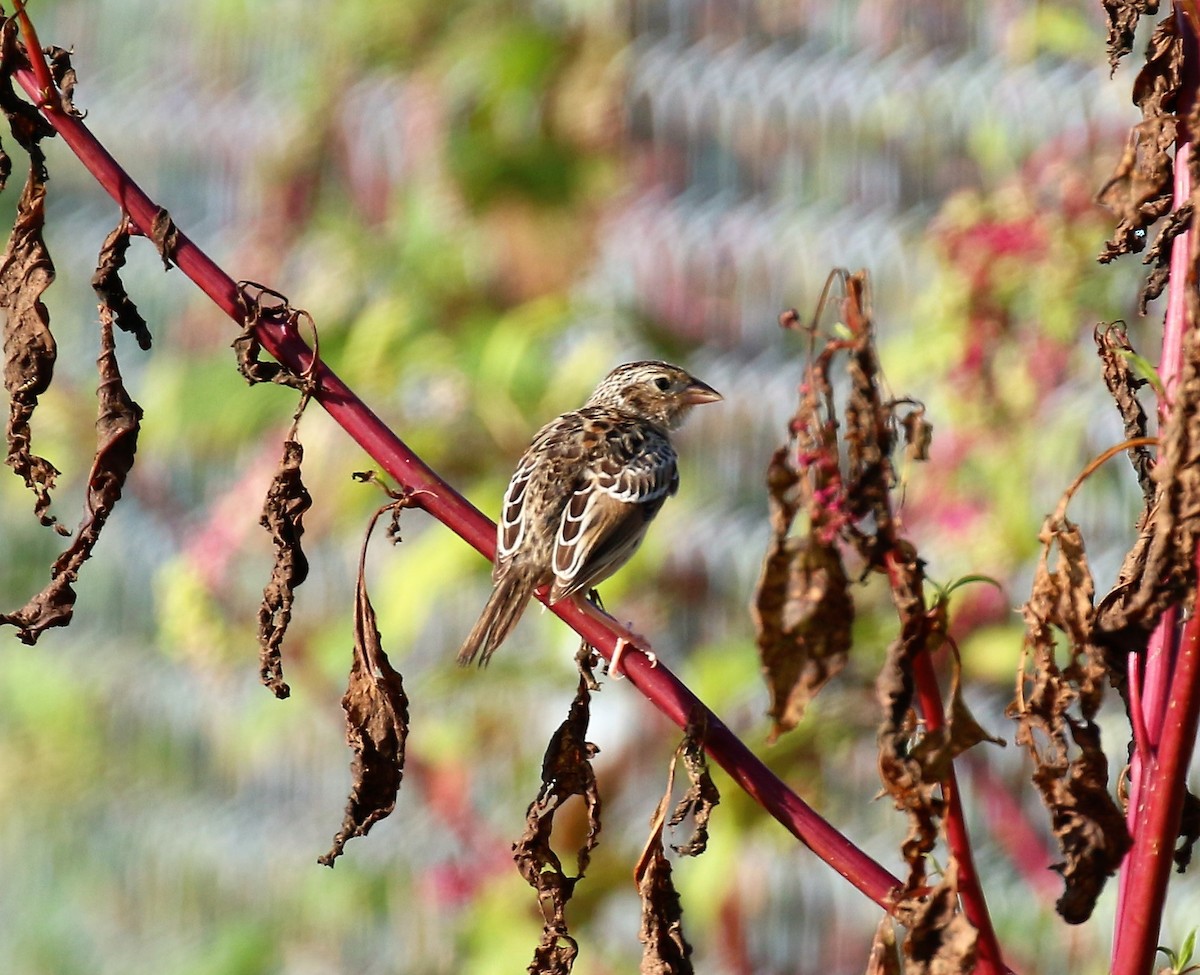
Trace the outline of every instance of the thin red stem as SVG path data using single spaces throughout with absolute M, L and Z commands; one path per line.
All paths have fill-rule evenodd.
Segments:
M 1151 638 L 1144 659 L 1131 654 L 1128 668 L 1135 752 L 1130 765 L 1127 822 L 1134 843 L 1121 869 L 1112 953 L 1114 975 L 1141 975 L 1153 965 L 1182 808 L 1187 768 L 1194 745 L 1196 716 L 1200 713 L 1200 672 L 1196 665 L 1197 622 L 1194 613 L 1180 637 L 1178 607 L 1165 612 Z M 1181 377 L 1186 334 L 1197 325 L 1189 315 L 1196 284 L 1193 272 L 1192 235 L 1190 228 L 1173 239 L 1160 371 L 1164 392 L 1159 404 L 1160 427 L 1167 424 Z M 1176 23 L 1184 46 L 1180 90 L 1177 100 L 1177 144 L 1174 165 L 1173 207 L 1177 209 L 1189 201 L 1193 191 L 1189 164 L 1193 140 L 1186 123 L 1194 101 L 1197 79 L 1197 53 L 1193 3 L 1189 12 L 1175 4 Z
M 945 821 L 948 847 L 958 866 L 958 887 L 964 913 L 978 933 L 976 975 L 999 975 L 1007 971 L 976 869 L 955 770 L 951 762 L 943 788 L 948 805 Z M 917 653 L 913 666 L 913 674 L 917 697 L 927 733 L 939 730 L 944 724 L 944 705 L 931 657 L 928 652 Z
M 697 717 L 707 725 L 707 752 L 741 787 L 804 844 L 875 903 L 890 910 L 892 892 L 901 881 L 868 856 L 807 805 L 761 762 L 734 733 L 662 664 L 652 669 L 643 654 L 629 653 L 622 660 L 630 681 L 661 711 L 682 728 Z M 416 493 L 414 501 L 488 558 L 494 556 L 495 525 L 463 498 L 402 442 L 323 362 L 312 373 L 315 384 L 314 398 L 397 482 Z M 133 181 L 79 119 L 60 112 L 42 112 L 72 150 L 143 234 L 149 234 L 159 209 Z M 181 231 L 171 259 L 225 313 L 240 323 L 242 315 L 236 283 Z M 609 659 L 623 630 L 614 620 L 588 606 L 562 600 L 551 610 Z M 300 373 L 312 363 L 311 351 L 298 335 L 272 323 L 261 323 L 257 332 L 264 348 L 283 364 Z M 39 99 L 38 80 L 29 69 L 20 68 L 13 74 L 32 98 Z

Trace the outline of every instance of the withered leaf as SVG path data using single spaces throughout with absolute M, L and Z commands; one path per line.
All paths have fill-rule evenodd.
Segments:
M 1164 609 L 1179 602 L 1196 586 L 1194 556 L 1200 536 L 1200 401 L 1200 337 L 1195 329 L 1188 329 L 1184 337 L 1182 367 L 1174 395 L 1172 410 L 1160 435 L 1159 455 L 1152 471 L 1156 492 L 1153 502 L 1139 523 L 1139 534 L 1121 566 L 1115 587 L 1102 601 L 1095 622 L 1095 638 L 1107 646 L 1132 652 L 1144 648 Z
M 897 561 L 891 575 L 892 598 L 900 620 L 900 633 L 890 646 L 876 682 L 876 693 L 883 716 L 877 733 L 880 775 L 885 790 L 897 808 L 908 815 L 909 829 L 900 851 L 910 868 L 903 894 L 910 895 L 924 887 L 927 855 L 934 848 L 945 807 L 940 778 L 933 777 L 933 764 L 914 751 L 915 724 L 912 713 L 914 694 L 913 663 L 917 654 L 928 652 L 934 635 L 933 622 L 925 607 L 923 562 L 910 551 L 905 561 Z
M 1169 213 L 1159 230 L 1154 243 L 1143 258 L 1143 263 L 1151 267 L 1152 271 L 1139 298 L 1139 315 L 1147 315 L 1149 302 L 1161 295 L 1169 279 L 1169 266 L 1172 249 L 1171 245 L 1172 241 L 1191 226 L 1195 211 L 1194 203 L 1189 199 Z
M 365 576 L 365 558 L 371 533 L 380 515 L 400 502 L 394 502 L 375 513 L 366 531 L 360 555 L 356 588 L 354 620 L 354 652 L 347 690 L 342 698 L 347 724 L 347 742 L 354 754 L 351 766 L 352 784 L 341 829 L 335 836 L 330 850 L 318 859 L 319 863 L 332 867 L 349 839 L 366 835 L 375 823 L 391 814 L 395 806 L 404 771 L 406 742 L 409 730 L 408 700 L 404 691 L 402 677 L 391 665 L 382 645 L 375 613 L 368 595 Z
M 1200 800 L 1189 790 L 1185 790 L 1179 835 L 1182 842 L 1175 852 L 1174 860 L 1179 873 L 1185 872 L 1191 861 L 1194 846 L 1200 838 Z
M 294 590 L 307 579 L 309 564 L 301 546 L 301 538 L 304 532 L 303 517 L 312 504 L 312 499 L 302 479 L 303 446 L 291 437 L 285 441 L 283 454 L 266 496 L 260 524 L 270 532 L 275 548 L 275 561 L 259 611 L 260 679 L 279 699 L 289 697 L 290 689 L 283 676 L 282 661 L 282 645 L 292 614 Z
M 20 146 L 29 154 L 31 169 L 43 182 L 46 178 L 45 157 L 39 144 L 42 139 L 55 136 L 56 130 L 34 105 L 17 95 L 12 83 L 12 74 L 15 69 L 28 63 L 18 41 L 18 28 L 14 19 L 10 18 L 0 23 L 0 109 L 7 118 L 10 130 Z
M 567 717 L 551 738 L 544 756 L 539 793 L 527 808 L 525 832 L 513 845 L 513 856 L 519 873 L 536 892 L 544 922 L 543 937 L 528 971 L 541 975 L 563 975 L 570 972 L 578 946 L 569 934 L 564 911 L 577 882 L 583 877 L 601 829 L 601 801 L 591 760 L 598 750 L 586 738 L 590 715 L 590 693 L 586 679 L 581 675 L 578 689 Z M 551 843 L 555 815 L 567 800 L 579 796 L 585 804 L 588 830 L 576 855 L 576 872 L 574 876 L 567 875 Z
M 893 919 L 890 915 L 885 914 L 876 929 L 865 975 L 902 975 L 902 967 L 899 949 L 897 944 Z
M 1081 923 L 1090 915 L 1107 878 L 1116 870 L 1130 843 L 1122 813 L 1108 789 L 1108 761 L 1100 742 L 1100 732 L 1094 720 L 1102 699 L 1105 670 L 1104 651 L 1094 642 L 1093 583 L 1080 530 L 1064 516 L 1062 504 L 1045 522 L 1040 536 L 1043 546 L 1030 597 L 1023 611 L 1026 623 L 1025 654 L 1032 659 L 1032 673 L 1023 673 L 1018 695 L 1008 711 L 1018 721 L 1017 742 L 1027 748 L 1035 764 L 1033 779 L 1051 815 L 1052 827 L 1065 860 L 1054 867 L 1062 874 L 1065 886 L 1056 908 L 1069 923 Z M 1068 660 L 1064 668 L 1058 665 L 1056 632 L 1066 636 Z M 1053 566 L 1049 563 L 1052 548 L 1058 550 Z
M 922 765 L 922 776 L 927 781 L 944 781 L 949 775 L 953 759 L 967 750 L 985 741 L 1004 747 L 1005 741 L 987 732 L 973 715 L 963 697 L 961 682 L 961 663 L 956 650 L 952 656 L 950 690 L 944 721 L 935 726 L 927 725 L 924 735 L 911 747 L 910 756 Z
M 62 110 L 69 115 L 78 118 L 84 118 L 86 113 L 79 111 L 73 102 L 77 81 L 76 73 L 71 60 L 73 52 L 59 47 L 52 46 L 44 49 L 54 82 L 59 91 Z
M 902 948 L 907 962 L 904 969 L 906 975 L 958 975 L 974 970 L 978 933 L 962 912 L 958 900 L 957 863 L 952 859 L 948 864 L 941 881 L 922 899 L 904 904 L 897 910 L 897 916 L 908 928 Z
M 15 222 L 0 264 L 0 308 L 4 313 L 4 384 L 10 398 L 6 462 L 34 494 L 34 511 L 40 522 L 64 535 L 68 533 L 50 512 L 51 496 L 59 471 L 46 459 L 33 453 L 31 420 L 39 399 L 51 383 L 58 350 L 49 325 L 49 313 L 41 298 L 55 278 L 55 269 L 43 238 L 45 215 L 45 183 L 37 168 L 32 166 L 19 202 Z
M 1108 31 L 1107 46 L 1110 69 L 1114 74 L 1121 58 L 1128 54 L 1131 50 L 1140 17 L 1144 14 L 1153 14 L 1157 12 L 1160 0 L 1102 0 L 1108 23 Z
M 90 282 L 101 302 L 109 308 L 119 329 L 134 335 L 140 348 L 147 351 L 151 348 L 152 338 L 147 325 L 133 301 L 129 297 L 120 275 L 120 269 L 124 267 L 130 242 L 130 233 L 128 219 L 124 217 L 106 238 L 101 248 L 97 267 Z
M 8 179 L 11 175 L 12 169 L 12 160 L 0 143 L 0 193 L 6 188 Z
M 111 313 L 103 304 L 100 309 L 101 331 L 101 351 L 97 362 L 99 375 L 96 453 L 89 473 L 83 518 L 73 542 L 54 563 L 49 584 L 20 610 L 0 617 L 0 622 L 18 627 L 20 640 L 32 645 L 46 628 L 68 625 L 72 616 L 76 597 L 73 585 L 84 562 L 90 557 L 104 525 L 121 495 L 126 478 L 134 463 L 142 411 L 125 390 L 116 358 Z
M 799 724 L 807 704 L 827 682 L 844 668 L 850 647 L 854 608 L 848 589 L 849 584 L 837 545 L 823 543 L 816 537 L 782 536 L 774 534 L 769 544 L 752 607 L 760 659 L 770 693 L 769 714 L 775 723 L 769 741 Z M 778 452 L 773 464 L 782 458 Z
M 682 925 L 683 908 L 672 879 L 672 867 L 664 851 L 663 833 L 672 792 L 677 761 L 687 747 L 688 737 L 673 756 L 669 767 L 667 788 L 651 820 L 651 830 L 646 844 L 635 868 L 634 877 L 643 903 L 639 939 L 643 945 L 643 955 L 639 971 L 643 975 L 682 975 L 693 972 L 691 961 L 692 948 L 684 936 Z
M 295 373 L 280 363 L 261 359 L 262 346 L 257 333 L 259 323 L 268 321 L 283 326 L 295 327 L 300 318 L 311 319 L 307 312 L 292 308 L 287 298 L 278 292 L 253 282 L 241 281 L 238 285 L 239 300 L 242 310 L 242 332 L 232 343 L 240 372 L 250 385 L 265 382 L 270 382 L 299 389 L 306 389 L 309 385 L 308 377 Z
M 693 821 L 693 834 L 684 844 L 671 844 L 676 853 L 686 856 L 698 856 L 706 850 L 708 835 L 708 824 L 713 810 L 720 801 L 720 795 L 711 777 L 704 748 L 703 728 L 695 723 L 689 723 L 684 739 L 677 750 L 676 757 L 681 758 L 689 781 L 689 788 L 676 805 L 667 825 L 673 828 L 679 825 L 690 815 Z
M 1098 201 L 1111 210 L 1118 219 L 1118 226 L 1097 259 L 1105 264 L 1123 254 L 1140 252 L 1144 248 L 1148 228 L 1171 209 L 1173 186 L 1173 150 L 1178 122 L 1173 113 L 1180 82 L 1183 52 L 1174 17 L 1170 16 L 1159 23 L 1151 39 L 1145 63 L 1134 84 L 1133 99 L 1142 110 L 1143 121 L 1132 128 L 1126 148 L 1111 177 L 1098 194 Z
M 175 252 L 178 246 L 179 232 L 168 211 L 159 207 L 152 222 L 150 237 L 158 250 L 165 269 L 169 270 L 173 265 Z
M 1093 335 L 1102 362 L 1104 381 L 1116 404 L 1123 421 L 1126 440 L 1145 437 L 1148 429 L 1147 415 L 1136 393 L 1147 381 L 1134 375 L 1129 363 L 1129 355 L 1134 352 L 1122 323 L 1115 323 L 1103 327 L 1097 326 Z M 1147 506 L 1152 504 L 1155 491 L 1151 474 L 1154 464 L 1153 458 L 1147 446 L 1130 447 L 1128 452 Z

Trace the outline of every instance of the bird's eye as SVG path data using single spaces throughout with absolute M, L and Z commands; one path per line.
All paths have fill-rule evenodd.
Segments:
M 667 391 L 670 386 L 670 380 L 664 376 L 660 376 L 654 381 L 657 388 L 661 391 Z

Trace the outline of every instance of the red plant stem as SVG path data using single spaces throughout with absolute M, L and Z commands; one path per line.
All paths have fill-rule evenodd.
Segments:
M 1119 950 L 1114 953 L 1112 975 L 1144 975 L 1152 970 L 1184 800 L 1187 768 L 1194 748 L 1200 712 L 1200 616 L 1193 614 L 1186 622 L 1174 664 L 1171 699 L 1161 729 L 1161 735 L 1156 752 L 1142 770 L 1141 794 L 1133 848 L 1124 865 L 1130 879 L 1125 891 L 1124 912 L 1118 914 Z
M 946 816 L 947 845 L 957 864 L 959 893 L 964 913 L 978 933 L 976 975 L 999 975 L 1006 970 L 975 865 L 955 770 L 951 762 L 943 788 L 948 804 Z M 935 732 L 944 725 L 944 706 L 931 656 L 928 652 L 919 652 L 913 663 L 913 675 L 919 704 L 927 732 Z
M 822 818 L 768 769 L 756 755 L 663 664 L 652 668 L 642 653 L 626 653 L 622 662 L 631 683 L 680 728 L 697 718 L 706 725 L 706 750 L 734 781 L 812 851 L 878 905 L 892 910 L 891 893 L 902 883 Z M 403 443 L 323 362 L 313 372 L 314 398 L 396 481 L 414 493 L 414 501 L 488 558 L 494 555 L 495 525 L 463 498 Z M 141 232 L 148 235 L 159 209 L 133 181 L 79 119 L 45 105 L 42 112 L 81 161 Z M 243 315 L 236 283 L 181 231 L 171 257 L 177 266 L 228 315 L 240 324 Z M 618 638 L 628 639 L 627 631 L 608 616 L 587 605 L 564 600 L 550 609 L 610 660 Z M 262 322 L 257 331 L 264 348 L 280 362 L 299 373 L 309 369 L 313 353 L 297 334 L 273 323 Z M 37 78 L 29 68 L 18 68 L 13 74 L 28 94 L 41 104 Z
M 1121 869 L 1112 953 L 1113 975 L 1142 975 L 1153 966 L 1182 808 L 1187 769 L 1195 742 L 1197 717 L 1200 713 L 1200 669 L 1197 665 L 1197 621 L 1194 611 L 1180 638 L 1178 607 L 1165 611 L 1142 657 L 1131 653 L 1128 668 L 1133 714 L 1134 754 L 1130 767 L 1127 823 L 1134 843 Z M 1186 333 L 1197 324 L 1190 320 L 1190 297 L 1197 287 L 1193 272 L 1192 232 L 1189 228 L 1173 240 L 1160 372 L 1165 392 L 1159 404 L 1160 428 L 1168 421 L 1180 379 Z M 1181 5 L 1175 4 L 1175 18 L 1184 45 L 1180 89 L 1176 104 L 1177 124 L 1173 206 L 1176 210 L 1190 200 L 1192 190 L 1189 163 L 1193 140 L 1186 124 L 1197 89 L 1197 39 Z
M 946 824 L 947 844 L 958 865 L 958 888 L 965 915 L 978 932 L 976 975 L 1000 975 L 1008 970 L 1004 962 L 976 869 L 955 772 L 951 762 L 943 788 L 947 801 Z M 944 704 L 929 651 L 923 650 L 915 655 L 912 667 L 916 694 L 927 732 L 937 732 L 944 724 Z M 894 549 L 885 555 L 885 568 L 894 587 L 899 581 L 899 566 L 903 557 Z

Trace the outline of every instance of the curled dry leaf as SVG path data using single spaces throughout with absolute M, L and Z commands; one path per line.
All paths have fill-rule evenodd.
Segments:
M 905 975 L 954 975 L 974 971 L 978 933 L 961 911 L 958 901 L 957 865 L 952 859 L 938 884 L 922 899 L 899 905 L 896 915 L 907 928 L 903 949 L 906 961 Z
M 1194 557 L 1200 537 L 1200 338 L 1195 330 L 1188 330 L 1184 338 L 1183 361 L 1171 414 L 1161 432 L 1159 453 L 1152 474 L 1157 494 L 1139 523 L 1139 534 L 1119 570 L 1115 587 L 1101 602 L 1095 620 L 1095 638 L 1106 646 L 1127 651 L 1143 650 L 1164 609 L 1185 600 L 1196 585 Z
M 1195 211 L 1195 204 L 1190 199 L 1169 213 L 1162 225 L 1153 244 L 1143 258 L 1143 263 L 1152 268 L 1139 299 L 1139 314 L 1144 316 L 1148 314 L 1149 302 L 1160 296 L 1169 280 L 1171 243 L 1180 234 L 1190 228 Z
M 270 579 L 264 590 L 259 612 L 260 680 L 278 698 L 288 698 L 290 689 L 283 676 L 282 661 L 282 645 L 292 614 L 295 589 L 307 579 L 309 564 L 301 546 L 304 515 L 312 504 L 312 499 L 302 479 L 303 446 L 290 436 L 285 442 L 283 454 L 264 501 L 260 524 L 270 532 L 275 549 L 275 560 Z
M 146 323 L 135 304 L 128 295 L 120 275 L 120 269 L 124 267 L 130 242 L 130 228 L 127 218 L 123 218 L 105 240 L 100 251 L 98 264 L 91 281 L 92 287 L 103 304 L 109 308 L 118 328 L 134 335 L 139 347 L 144 350 L 150 350 L 152 343 L 152 338 Z
M 318 859 L 319 863 L 332 867 L 349 839 L 366 835 L 375 823 L 391 814 L 394 809 L 404 770 L 406 742 L 409 730 L 408 700 L 404 691 L 402 677 L 392 666 L 383 648 L 375 614 L 368 595 L 365 577 L 365 562 L 368 543 L 375 524 L 382 513 L 391 509 L 394 517 L 407 502 L 404 496 L 375 512 L 369 524 L 361 549 L 355 595 L 353 660 L 347 689 L 341 701 L 347 723 L 346 738 L 354 756 L 351 766 L 352 784 L 341 829 L 335 836 L 330 850 Z
M 0 617 L 0 621 L 18 627 L 20 640 L 32 645 L 46 628 L 68 625 L 73 613 L 76 596 L 73 586 L 82 565 L 90 556 L 110 513 L 121 496 L 126 478 L 134 463 L 142 411 L 125 390 L 116 358 L 111 309 L 102 303 L 100 307 L 101 331 L 101 349 L 97 364 L 99 377 L 96 451 L 89 474 L 83 518 L 72 544 L 61 554 L 52 567 L 50 583 L 20 610 Z
M 591 760 L 598 750 L 586 738 L 590 716 L 590 693 L 586 678 L 581 674 L 578 689 L 567 717 L 551 738 L 544 756 L 539 792 L 527 809 L 525 831 L 513 846 L 513 856 L 519 873 L 536 892 L 544 922 L 543 936 L 528 970 L 536 975 L 565 975 L 570 972 L 578 949 L 576 941 L 570 936 L 565 916 L 565 909 L 577 882 L 583 877 L 600 832 L 601 801 Z M 555 815 L 567 800 L 575 796 L 581 797 L 586 811 L 587 833 L 576 855 L 576 872 L 574 876 L 567 875 L 551 843 Z
M 1147 435 L 1148 423 L 1147 415 L 1137 396 L 1138 390 L 1148 382 L 1136 376 L 1130 366 L 1129 358 L 1134 352 L 1122 323 L 1115 323 L 1103 327 L 1097 326 L 1094 336 L 1102 363 L 1104 380 L 1123 420 L 1125 439 L 1143 438 Z M 1128 452 L 1147 506 L 1151 505 L 1154 497 L 1154 487 L 1151 472 L 1155 463 L 1148 447 L 1142 445 L 1130 448 Z
M 232 343 L 237 359 L 239 371 L 251 386 L 262 382 L 269 382 L 305 390 L 310 384 L 308 377 L 293 372 L 278 362 L 261 360 L 262 347 L 257 335 L 259 322 L 268 322 L 283 327 L 295 329 L 302 317 L 311 324 L 312 320 L 306 311 L 292 308 L 287 298 L 278 292 L 253 282 L 243 281 L 238 283 L 239 302 L 242 308 L 243 331 Z
M 54 136 L 57 132 L 54 128 L 31 103 L 17 95 L 12 83 L 12 74 L 15 69 L 28 63 L 24 53 L 18 41 L 18 27 L 16 21 L 10 18 L 0 20 L 0 109 L 7 118 L 10 130 L 20 146 L 30 155 L 31 167 L 44 182 L 46 176 L 44 164 L 45 157 L 38 143 L 45 138 Z
M 1200 838 L 1200 800 L 1191 791 L 1185 790 L 1179 835 L 1182 842 L 1176 850 L 1174 858 L 1177 870 L 1181 873 L 1185 872 L 1190 864 L 1195 844 Z
M 150 238 L 155 245 L 159 253 L 165 269 L 169 270 L 173 265 L 174 255 L 178 245 L 179 232 L 167 210 L 159 207 L 151 224 Z
M 43 238 L 46 186 L 38 165 L 32 165 L 19 202 L 15 222 L 0 264 L 0 308 L 4 313 L 4 383 L 10 399 L 6 462 L 34 494 L 34 510 L 40 522 L 66 536 L 67 532 L 50 513 L 51 495 L 59 472 L 53 464 L 32 452 L 31 421 L 40 396 L 50 387 L 57 355 L 56 343 L 50 330 L 49 313 L 41 298 L 55 278 L 55 269 Z
M 1061 508 L 1046 520 L 1040 536 L 1043 546 L 1030 598 L 1022 611 L 1026 622 L 1025 655 L 1032 660 L 1032 673 L 1022 671 L 1016 700 L 1008 709 L 1018 723 L 1017 742 L 1027 748 L 1035 764 L 1033 779 L 1051 815 L 1052 827 L 1064 859 L 1054 867 L 1064 876 L 1064 892 L 1057 904 L 1058 912 L 1070 923 L 1080 923 L 1089 917 L 1106 880 L 1117 869 L 1130 843 L 1123 816 L 1108 787 L 1108 763 L 1094 719 L 1101 702 L 1106 668 L 1103 650 L 1094 642 L 1093 583 L 1079 529 L 1067 519 Z M 1066 637 L 1068 662 L 1061 668 L 1056 658 L 1058 632 Z M 1052 549 L 1057 552 L 1053 565 L 1049 562 Z
M 681 975 L 693 972 L 691 961 L 692 948 L 684 936 L 682 925 L 682 905 L 672 879 L 672 867 L 665 853 L 663 833 L 672 794 L 677 763 L 680 757 L 691 754 L 693 763 L 698 754 L 702 760 L 702 742 L 697 740 L 694 727 L 690 725 L 683 741 L 672 758 L 669 768 L 667 786 L 652 818 L 650 834 L 633 874 L 643 903 L 639 939 L 643 945 L 643 955 L 639 971 L 641 975 Z M 682 820 L 673 816 L 671 822 L 676 823 Z
M 771 698 L 768 712 L 775 723 L 769 740 L 797 726 L 809 701 L 846 665 L 854 607 L 848 591 L 848 581 L 836 543 L 823 542 L 814 531 L 807 537 L 789 536 L 799 505 L 799 492 L 808 485 L 792 467 L 793 448 L 789 445 L 774 452 L 767 474 L 772 532 L 752 607 L 757 643 Z
M 876 929 L 865 975 L 902 975 L 902 964 L 895 933 L 894 922 L 890 915 L 885 914 Z
M 1110 68 L 1114 74 L 1121 58 L 1130 53 L 1140 17 L 1144 14 L 1153 14 L 1157 12 L 1160 0 L 1102 0 L 1102 5 L 1105 11 L 1108 25 L 1107 49 Z
M 66 114 L 82 119 L 87 114 L 77 109 L 73 101 L 77 84 L 77 76 L 71 60 L 72 52 L 59 47 L 51 46 L 44 50 L 52 76 L 59 93 L 61 108 Z
M 1151 39 L 1146 62 L 1134 83 L 1133 100 L 1142 109 L 1143 121 L 1132 128 L 1125 150 L 1109 180 L 1098 194 L 1098 201 L 1111 210 L 1118 219 L 1118 225 L 1098 258 L 1104 264 L 1124 254 L 1141 252 L 1145 245 L 1148 229 L 1171 210 L 1173 184 L 1173 151 L 1178 121 L 1173 113 L 1180 82 L 1183 53 L 1173 14 L 1159 23 Z M 1162 288 L 1156 281 L 1152 287 Z
M 888 648 L 886 658 L 876 681 L 876 693 L 883 716 L 877 735 L 881 781 L 897 809 L 907 813 L 910 830 L 900 848 L 909 870 L 902 896 L 913 896 L 925 886 L 926 857 L 934 848 L 945 807 L 938 770 L 928 756 L 915 752 L 913 707 L 914 689 L 913 662 L 917 654 L 928 652 L 935 633 L 934 620 L 925 607 L 923 562 L 910 550 L 907 560 L 896 560 L 891 573 L 892 598 L 900 620 L 900 633 Z
M 711 777 L 704 748 L 704 735 L 702 727 L 692 721 L 686 730 L 685 736 L 676 753 L 676 759 L 682 759 L 689 782 L 689 788 L 676 805 L 667 825 L 673 828 L 679 826 L 688 816 L 692 816 L 693 826 L 692 836 L 683 844 L 671 844 L 676 853 L 686 856 L 698 856 L 706 850 L 708 835 L 708 824 L 713 810 L 720 801 L 720 795 Z

